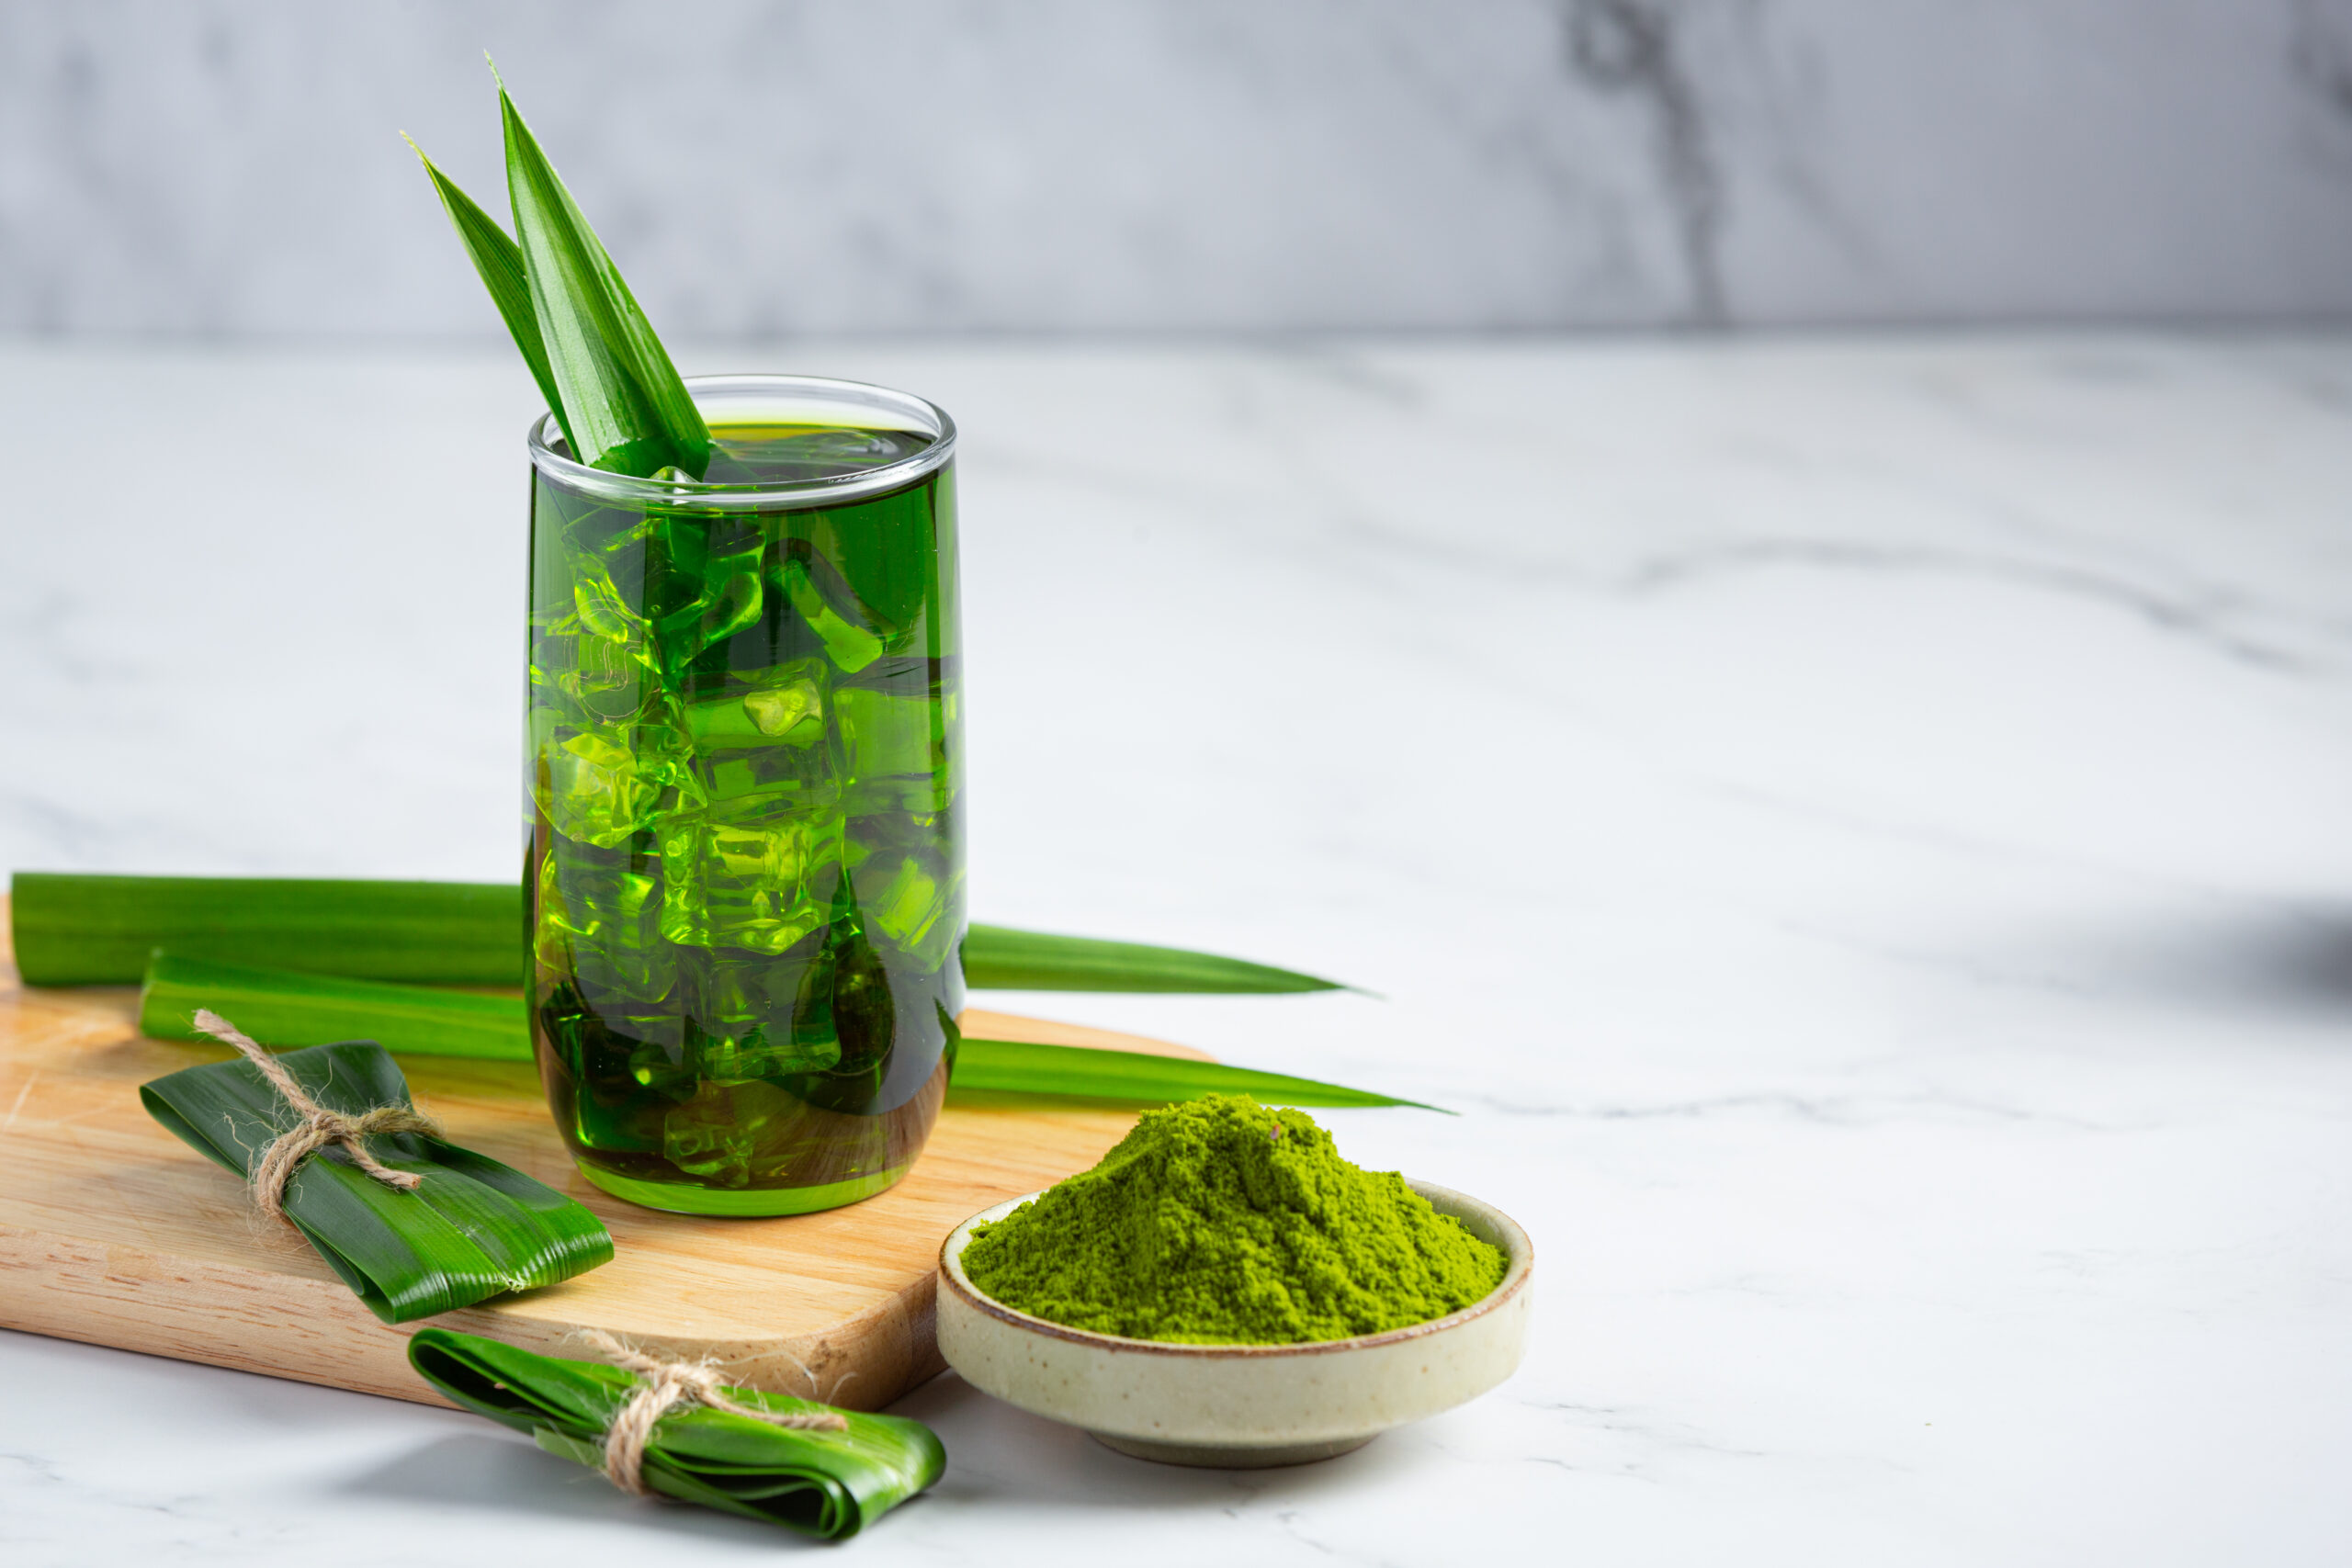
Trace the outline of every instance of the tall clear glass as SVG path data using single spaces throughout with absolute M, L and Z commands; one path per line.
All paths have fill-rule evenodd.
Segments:
M 614 476 L 573 462 L 551 416 L 533 427 L 528 869 L 533 1041 L 555 1120 L 586 1178 L 613 1194 L 656 1208 L 703 1213 L 782 1215 L 856 1201 L 899 1180 L 922 1149 L 943 1100 L 962 1003 L 963 764 L 952 422 L 930 402 L 879 388 L 806 378 L 736 376 L 688 381 L 718 446 L 703 481 Z

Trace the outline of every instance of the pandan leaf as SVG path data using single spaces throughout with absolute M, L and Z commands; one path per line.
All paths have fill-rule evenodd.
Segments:
M 295 879 L 156 877 L 18 872 L 15 876 L 13 913 L 17 960 L 26 982 L 36 985 L 138 983 L 153 948 L 224 962 L 385 980 L 465 985 L 513 985 L 525 974 L 523 896 L 519 885 Z M 1238 960 L 1182 950 L 972 925 L 961 948 L 966 982 L 974 988 L 1265 994 L 1340 989 L 1332 981 Z
M 842 1410 L 842 1430 L 785 1428 L 704 1406 L 680 1406 L 661 1418 L 644 1452 L 640 1478 L 652 1490 L 676 1499 L 786 1527 L 828 1540 L 846 1539 L 895 1506 L 934 1483 L 944 1471 L 945 1452 L 935 1433 L 911 1418 Z M 429 1326 L 412 1336 L 408 1356 L 417 1372 L 454 1404 L 532 1437 L 544 1450 L 594 1468 L 602 1465 L 604 1438 L 615 1416 L 642 1386 L 631 1373 L 603 1363 L 545 1357 L 492 1340 Z M 727 1388 L 725 1393 L 735 1402 L 783 1415 L 826 1408 L 810 1401 L 749 1389 Z
M 502 82 L 499 86 L 510 197 L 531 301 L 579 460 L 602 469 L 643 477 L 673 466 L 698 478 L 708 466 L 712 438 L 681 378 L 623 279 L 522 118 Z
M 192 1020 L 199 1007 L 235 1017 L 268 1020 L 271 1043 L 287 1045 L 344 1038 L 358 1028 L 395 1054 L 531 1061 L 527 1012 L 519 999 L 213 964 L 158 951 L 151 963 L 140 1015 L 141 1032 L 157 1039 L 198 1039 Z M 1010 1099 L 1053 1099 L 1138 1105 L 1169 1103 L 1215 1093 L 1248 1093 L 1270 1103 L 1334 1107 L 1432 1106 L 1324 1082 L 1216 1063 L 1093 1048 L 1044 1045 L 965 1037 L 956 1051 L 949 1092 L 950 1104 L 1000 1104 Z
M 414 1190 L 397 1190 L 368 1176 L 337 1151 L 316 1154 L 299 1164 L 284 1192 L 284 1213 L 373 1314 L 390 1324 L 464 1307 L 492 1296 L 566 1280 L 611 1259 L 613 1242 L 600 1221 L 581 1204 L 497 1161 L 439 1139 L 411 1133 L 369 1137 L 368 1151 L 387 1167 L 424 1178 Z M 158 1122 L 242 1180 L 247 1179 L 274 1140 L 297 1124 L 297 1114 L 251 1062 L 240 1057 L 177 1071 L 141 1086 L 141 1100 Z M 405 1079 L 379 1044 L 356 1040 L 285 1053 L 279 1058 L 306 1093 L 325 1108 L 356 1116 L 381 1105 L 411 1105 Z
M 975 987 L 1114 992 L 1296 993 L 1346 988 L 1332 981 L 1232 958 L 1178 949 L 972 924 L 963 948 L 967 982 Z
M 31 985 L 137 984 L 154 948 L 165 946 L 185 956 L 367 978 L 466 985 L 517 986 L 526 976 L 523 892 L 518 885 L 316 879 L 163 877 L 19 872 L 12 879 L 11 915 L 17 960 L 22 977 Z
M 1216 1094 L 1246 1094 L 1264 1103 L 1291 1106 L 1442 1109 L 1435 1106 L 1319 1081 L 1214 1062 L 1112 1050 L 967 1038 L 958 1048 L 950 1089 L 950 1103 L 984 1104 L 997 1098 L 1056 1097 L 1142 1106 L 1191 1100 Z
M 193 1018 L 200 1008 L 235 1020 L 254 1038 L 290 1046 L 370 1036 L 395 1052 L 503 1060 L 531 1059 L 526 1016 L 516 998 L 229 964 L 157 950 L 147 964 L 139 1016 L 140 1032 L 157 1039 L 199 1039 Z
M 529 290 L 521 250 L 498 224 L 435 166 L 421 148 L 410 140 L 466 250 L 574 453 L 579 451 L 551 370 Z

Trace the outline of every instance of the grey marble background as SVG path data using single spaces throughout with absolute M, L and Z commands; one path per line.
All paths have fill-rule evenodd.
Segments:
M 0 331 L 220 337 L 490 337 L 495 323 L 395 130 L 408 129 L 487 203 L 500 195 L 487 46 L 665 333 L 739 337 L 808 333 L 1470 329 L 2062 319 L 2290 320 L 2352 314 L 2352 3 L 2329 0 L 1030 0 L 484 5 L 446 0 L 301 6 L 256 0 L 0 2 Z

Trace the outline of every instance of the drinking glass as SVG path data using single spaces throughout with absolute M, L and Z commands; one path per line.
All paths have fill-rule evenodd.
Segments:
M 574 462 L 552 414 L 532 426 L 527 869 L 530 1009 L 536 1055 L 556 1122 L 586 1179 L 610 1193 L 656 1209 L 770 1216 L 832 1207 L 882 1191 L 908 1170 L 935 1122 L 957 1041 L 964 908 L 962 728 L 952 421 L 929 401 L 880 388 L 809 378 L 730 375 L 686 382 L 717 443 L 705 476 L 621 477 Z

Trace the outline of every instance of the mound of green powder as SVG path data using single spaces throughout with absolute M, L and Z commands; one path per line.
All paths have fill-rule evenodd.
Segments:
M 1368 1173 L 1340 1156 L 1329 1134 L 1302 1111 L 1265 1108 L 1242 1096 L 1216 1096 L 1149 1112 L 1094 1169 L 1069 1179 L 1001 1220 L 977 1228 L 962 1259 L 967 1278 L 991 1298 L 1037 1317 L 1095 1332 L 1170 1342 L 1273 1344 L 1319 1341 L 1386 1331 L 1442 1316 L 1483 1299 L 1502 1281 L 1506 1256 L 1433 1208 L 1394 1173 Z

